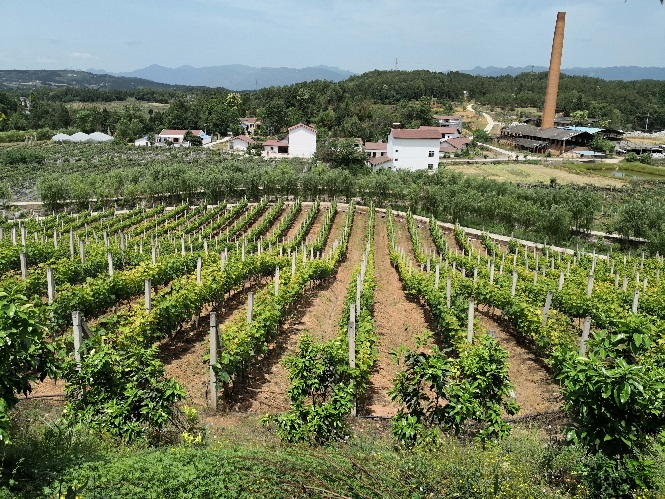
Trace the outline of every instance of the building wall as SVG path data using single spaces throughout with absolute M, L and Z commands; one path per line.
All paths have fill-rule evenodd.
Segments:
M 289 156 L 293 157 L 308 158 L 312 158 L 316 151 L 316 133 L 306 128 L 300 127 L 289 132 Z
M 440 143 L 439 139 L 395 139 L 391 133 L 388 138 L 387 154 L 392 158 L 392 165 L 394 169 L 421 170 L 435 169 L 438 167 Z
M 242 140 L 237 139 L 233 139 L 235 140 L 232 140 L 230 145 L 230 149 L 236 151 L 246 151 L 248 147 L 248 143 Z

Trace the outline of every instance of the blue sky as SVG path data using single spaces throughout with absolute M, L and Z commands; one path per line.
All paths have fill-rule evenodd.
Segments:
M 656 0 L 253 0 L 244 2 L 223 0 L 114 0 L 105 2 L 24 0 L 4 9 L 1 21 L 0 69 L 23 69 L 102 68 L 114 72 L 134 70 L 152 64 L 174 67 L 187 64 L 198 67 L 231 64 L 277 67 L 303 67 L 323 64 L 359 72 L 393 68 L 397 57 L 400 69 L 426 69 L 440 71 L 487 66 L 547 66 L 557 10 L 567 11 L 566 36 L 563 58 L 563 67 L 615 66 L 620 65 L 665 66 L 665 8 Z

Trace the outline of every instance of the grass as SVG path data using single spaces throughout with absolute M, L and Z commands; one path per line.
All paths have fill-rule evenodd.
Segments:
M 576 171 L 554 165 L 541 165 L 518 163 L 481 164 L 452 164 L 445 164 L 446 169 L 459 172 L 468 175 L 485 177 L 493 180 L 529 184 L 544 183 L 549 184 L 552 178 L 559 184 L 578 184 L 605 187 L 621 187 L 627 184 L 626 180 L 604 177 L 585 171 Z M 614 165 L 606 165 L 610 168 Z
M 644 164 L 636 162 L 623 162 L 616 164 L 598 163 L 570 164 L 565 164 L 562 167 L 572 171 L 584 173 L 590 173 L 607 176 L 612 176 L 614 171 L 617 170 L 624 172 L 631 172 L 640 177 L 657 180 L 661 179 L 665 181 L 665 168 L 657 166 Z
M 211 429 L 206 440 L 200 446 L 180 443 L 158 448 L 124 447 L 79 428 L 65 428 L 57 416 L 57 407 L 41 404 L 26 405 L 14 413 L 13 445 L 0 447 L 0 497 L 89 497 L 93 498 L 212 497 L 343 497 L 366 498 L 444 497 L 493 498 L 590 498 L 588 485 L 593 478 L 589 472 L 597 462 L 581 448 L 549 439 L 537 430 L 515 429 L 513 435 L 494 445 L 484 446 L 462 438 L 444 437 L 439 444 L 409 449 L 395 447 L 384 424 L 356 419 L 353 438 L 324 447 L 283 445 L 269 430 L 260 426 L 258 417 L 231 415 L 231 424 Z M 661 497 L 665 491 L 665 462 L 657 458 L 657 489 L 641 497 Z

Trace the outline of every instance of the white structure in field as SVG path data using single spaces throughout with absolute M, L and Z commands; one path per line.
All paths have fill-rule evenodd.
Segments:
M 245 135 L 238 135 L 240 136 L 233 137 L 230 141 L 229 146 L 229 150 L 237 152 L 246 152 L 249 145 L 253 144 L 255 141 L 251 138 Z
M 288 137 L 281 140 L 272 139 L 268 140 L 263 143 L 264 153 L 265 157 L 283 157 L 312 158 L 316 152 L 316 138 L 317 134 L 316 129 L 310 126 L 300 123 L 293 126 L 288 129 Z
M 294 126 L 293 126 L 288 129 L 289 134 L 288 139 L 289 150 L 287 154 L 291 157 L 306 158 L 312 158 L 316 151 L 316 145 L 317 131 L 312 127 L 300 123 Z
M 155 138 L 155 145 L 160 146 L 166 145 L 170 143 L 175 147 L 183 146 L 188 147 L 190 144 L 183 139 L 188 130 L 183 130 L 163 129 Z M 206 144 L 211 142 L 211 137 L 200 130 L 191 130 L 192 133 L 202 139 L 202 144 Z
M 383 163 L 380 167 L 384 168 L 389 166 L 393 169 L 418 170 L 434 170 L 438 165 L 440 142 L 442 137 L 439 127 L 421 127 L 418 129 L 392 129 L 388 137 L 387 150 L 387 156 L 392 159 L 390 163 Z

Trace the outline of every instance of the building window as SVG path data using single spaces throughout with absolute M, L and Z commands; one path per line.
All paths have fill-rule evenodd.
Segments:
M 434 157 L 435 152 L 433 151 L 429 151 L 428 157 L 429 155 L 430 159 L 432 157 Z
M 428 164 L 428 168 L 429 170 L 433 170 L 433 166 L 435 165 L 432 164 Z
M 394 161 L 397 162 L 398 160 L 398 158 L 395 158 Z

